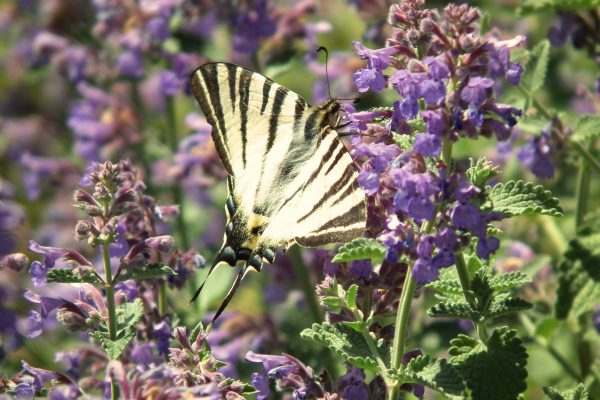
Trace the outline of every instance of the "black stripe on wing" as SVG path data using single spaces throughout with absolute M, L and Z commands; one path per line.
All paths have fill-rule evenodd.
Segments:
M 252 73 L 248 70 L 242 68 L 240 75 L 238 88 L 240 99 L 239 110 L 240 108 L 240 128 L 242 143 L 242 159 L 243 165 L 245 168 L 247 156 L 246 154 L 247 144 L 247 136 L 248 114 L 250 87 L 252 80 Z

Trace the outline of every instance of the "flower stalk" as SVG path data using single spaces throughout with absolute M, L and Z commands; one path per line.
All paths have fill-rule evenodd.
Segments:
M 105 276 L 106 301 L 108 312 L 108 324 L 109 336 L 112 341 L 117 340 L 117 328 L 116 307 L 114 289 L 110 260 L 109 243 L 102 244 Z M 118 387 L 116 381 L 111 376 L 111 399 L 116 400 L 118 397 Z

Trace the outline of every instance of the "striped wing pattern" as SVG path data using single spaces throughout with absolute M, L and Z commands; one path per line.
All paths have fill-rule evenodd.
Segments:
M 209 123 L 213 126 L 212 136 L 221 159 L 230 176 L 228 180 L 229 196 L 226 207 L 228 219 L 224 246 L 220 253 L 221 259 L 233 265 L 242 260 L 259 270 L 264 260 L 273 262 L 275 248 L 287 248 L 294 243 L 312 247 L 330 243 L 348 241 L 363 234 L 366 222 L 365 194 L 356 182 L 357 174 L 350 156 L 334 129 L 326 123 L 332 107 L 340 104 L 332 101 L 323 106 L 313 108 L 300 96 L 259 74 L 235 65 L 224 63 L 209 63 L 198 68 L 191 76 L 192 90 Z

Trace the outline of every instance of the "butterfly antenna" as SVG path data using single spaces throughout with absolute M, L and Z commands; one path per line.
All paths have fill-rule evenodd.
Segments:
M 210 330 L 216 321 L 220 316 L 229 303 L 233 297 L 245 275 L 246 271 L 248 267 L 245 263 L 240 269 L 232 285 L 224 299 L 213 317 L 210 323 L 207 327 L 207 331 Z
M 322 46 L 317 49 L 317 53 L 321 52 L 322 50 L 325 54 L 325 67 L 326 79 L 328 91 L 328 95 L 331 100 L 330 84 L 328 70 L 328 50 L 324 47 Z

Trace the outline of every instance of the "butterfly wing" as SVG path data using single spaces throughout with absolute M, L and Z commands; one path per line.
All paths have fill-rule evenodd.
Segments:
M 224 246 L 219 256 L 233 266 L 239 260 L 249 260 L 249 264 L 259 269 L 263 258 L 272 263 L 275 248 L 288 247 L 295 242 L 309 247 L 339 241 L 346 241 L 363 233 L 366 219 L 364 194 L 356 183 L 356 175 L 351 158 L 334 130 L 324 123 L 324 109 L 311 108 L 304 99 L 265 77 L 242 67 L 224 63 L 211 63 L 202 66 L 193 73 L 191 79 L 192 90 L 209 123 L 213 126 L 212 136 L 221 159 L 229 174 L 228 185 L 230 194 L 226 206 L 228 221 Z

